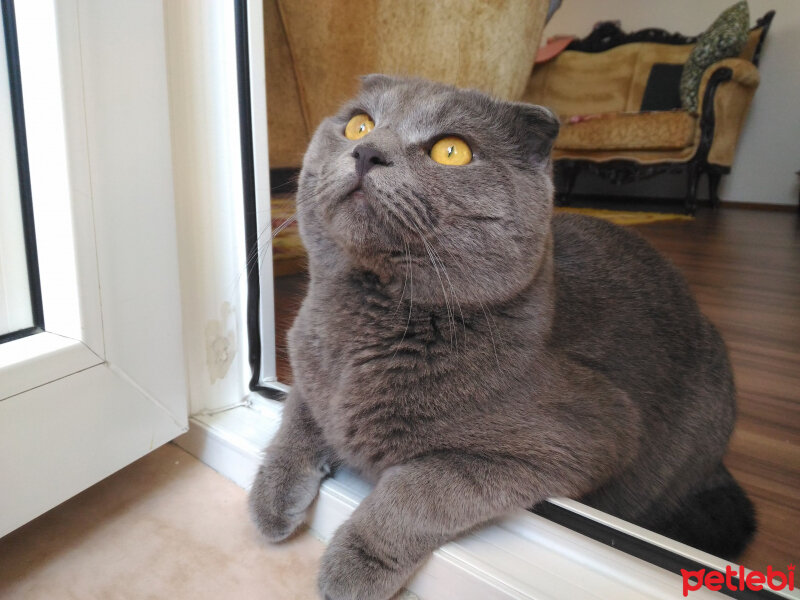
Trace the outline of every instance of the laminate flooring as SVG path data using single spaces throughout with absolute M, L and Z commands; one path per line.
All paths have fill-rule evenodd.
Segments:
M 781 569 L 800 560 L 800 225 L 797 214 L 771 211 L 722 209 L 717 212 L 701 212 L 693 222 L 657 223 L 635 229 L 675 263 L 685 275 L 703 311 L 720 330 L 729 348 L 738 392 L 738 418 L 725 460 L 727 467 L 744 488 L 756 506 L 759 528 L 755 538 L 741 560 L 744 565 L 762 570 L 769 564 Z

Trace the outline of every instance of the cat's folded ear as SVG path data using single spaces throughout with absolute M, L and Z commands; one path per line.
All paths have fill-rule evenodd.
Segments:
M 519 136 L 519 142 L 533 160 L 543 161 L 548 159 L 554 143 L 560 128 L 560 122 L 557 116 L 550 110 L 542 106 L 523 103 L 511 103 L 515 116 L 514 121 L 515 129 Z
M 382 89 L 386 89 L 396 84 L 398 80 L 396 77 L 378 73 L 373 73 L 360 76 L 361 86 L 362 90 Z

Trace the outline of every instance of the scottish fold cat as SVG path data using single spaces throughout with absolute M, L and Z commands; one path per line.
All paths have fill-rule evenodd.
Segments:
M 484 94 L 420 80 L 374 75 L 365 77 L 359 95 L 318 127 L 304 159 L 297 197 L 298 223 L 309 257 L 310 287 L 288 339 L 295 382 L 285 404 L 282 424 L 253 483 L 249 501 L 256 524 L 270 541 L 284 540 L 302 523 L 324 477 L 338 465 L 348 465 L 376 483 L 373 491 L 337 531 L 322 558 L 319 577 L 320 595 L 331 600 L 391 598 L 435 548 L 491 519 L 559 495 L 572 498 L 723 557 L 739 554 L 755 528 L 752 505 L 721 462 L 734 422 L 735 390 L 725 344 L 701 312 L 678 271 L 637 235 L 603 221 L 576 215 L 553 215 L 550 149 L 559 129 L 558 121 L 546 108 L 496 100 Z

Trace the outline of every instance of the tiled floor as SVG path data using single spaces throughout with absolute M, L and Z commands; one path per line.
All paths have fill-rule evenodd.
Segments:
M 29 600 L 228 599 L 302 600 L 316 598 L 316 569 L 324 545 L 306 532 L 277 547 L 263 542 L 246 514 L 246 492 L 172 444 L 168 444 L 0 540 L 0 598 Z

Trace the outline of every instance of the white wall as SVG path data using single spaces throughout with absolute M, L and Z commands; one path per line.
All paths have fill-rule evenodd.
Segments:
M 800 169 L 800 0 L 749 0 L 751 23 L 772 8 L 776 13 L 763 49 L 760 63 L 761 83 L 757 91 L 741 136 L 731 174 L 723 178 L 719 196 L 725 201 L 796 205 L 798 201 L 798 176 L 794 173 Z M 648 27 L 657 27 L 687 35 L 695 35 L 703 31 L 733 0 L 590 0 L 565 0 L 545 29 L 544 38 L 557 34 L 574 34 L 582 37 L 588 34 L 595 22 L 603 20 L 620 20 L 625 32 Z M 664 181 L 653 180 L 656 185 L 641 184 L 610 188 L 608 184 L 585 175 L 576 188 L 576 193 L 640 193 L 650 195 L 683 195 L 684 187 L 681 178 L 668 178 Z

